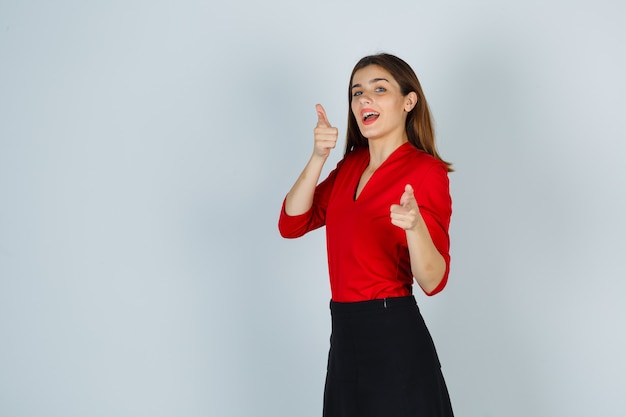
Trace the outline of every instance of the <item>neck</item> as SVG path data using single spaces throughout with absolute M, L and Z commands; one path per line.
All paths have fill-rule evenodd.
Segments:
M 369 140 L 368 142 L 370 157 L 370 167 L 375 169 L 379 166 L 399 147 L 409 141 L 405 136 L 399 138 L 395 140 Z

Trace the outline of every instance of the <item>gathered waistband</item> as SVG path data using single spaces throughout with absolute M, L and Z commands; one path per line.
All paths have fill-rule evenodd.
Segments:
M 330 305 L 331 312 L 341 313 L 344 312 L 352 312 L 372 310 L 378 310 L 403 306 L 416 305 L 416 301 L 413 295 L 407 295 L 409 296 L 393 297 L 363 301 L 351 302 L 338 302 L 331 300 Z

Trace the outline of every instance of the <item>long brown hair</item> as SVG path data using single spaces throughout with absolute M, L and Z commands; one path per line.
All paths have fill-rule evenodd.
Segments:
M 440 157 L 435 146 L 435 138 L 431 114 L 419 81 L 414 71 L 405 61 L 391 54 L 383 53 L 364 57 L 355 66 L 352 72 L 348 89 L 348 119 L 346 145 L 344 156 L 357 148 L 368 147 L 368 140 L 362 136 L 355 117 L 351 110 L 352 93 L 351 88 L 354 76 L 357 71 L 371 65 L 377 65 L 389 72 L 399 85 L 403 97 L 414 91 L 417 95 L 417 102 L 413 109 L 407 114 L 405 129 L 409 141 L 414 147 L 431 155 L 446 164 L 448 171 L 452 171 L 451 164 Z

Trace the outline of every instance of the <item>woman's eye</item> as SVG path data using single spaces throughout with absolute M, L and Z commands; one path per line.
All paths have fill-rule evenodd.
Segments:
M 376 92 L 384 92 L 387 90 L 383 87 L 377 87 L 376 90 Z
M 353 93 L 353 97 L 357 97 L 361 95 L 362 93 L 361 91 L 357 91 Z

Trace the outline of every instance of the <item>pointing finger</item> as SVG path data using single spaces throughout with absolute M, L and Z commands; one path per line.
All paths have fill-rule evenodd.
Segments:
M 409 184 L 405 185 L 405 190 L 402 196 L 401 201 L 401 205 L 405 207 L 407 207 L 413 201 L 415 201 L 414 192 L 413 187 Z
M 328 120 L 325 110 L 321 104 L 317 104 L 316 106 L 316 110 L 318 115 L 318 118 L 317 127 L 331 127 L 331 125 Z

